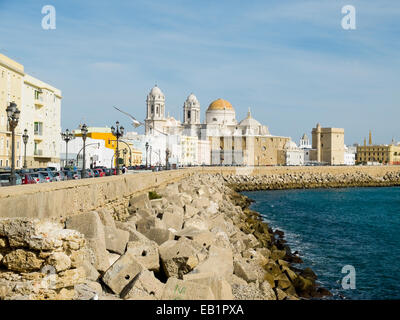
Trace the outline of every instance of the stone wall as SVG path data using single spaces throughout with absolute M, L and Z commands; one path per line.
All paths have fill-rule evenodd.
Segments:
M 148 191 L 156 187 L 179 181 L 197 173 L 219 173 L 225 176 L 238 175 L 260 176 L 274 174 L 299 173 L 327 173 L 335 175 L 344 174 L 352 174 L 360 172 L 373 176 L 383 176 L 389 172 L 400 172 L 400 166 L 362 167 L 358 166 L 352 167 L 338 166 L 336 167 L 210 167 L 191 168 L 153 173 L 149 172 L 108 177 L 97 179 L 90 179 L 35 185 L 29 185 L 0 188 L 0 217 L 10 217 L 57 218 L 66 217 L 81 212 L 85 212 L 107 206 L 118 207 L 119 203 L 123 208 L 130 196 Z

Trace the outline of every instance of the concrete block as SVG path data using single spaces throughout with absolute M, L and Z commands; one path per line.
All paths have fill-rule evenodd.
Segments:
M 128 242 L 127 249 L 136 259 L 136 261 L 143 265 L 146 269 L 158 272 L 160 267 L 158 246 L 156 242 L 147 240 L 149 241 L 144 242 L 140 241 L 134 241 Z
M 240 277 L 246 281 L 247 282 L 253 282 L 257 280 L 257 274 L 250 264 L 245 261 L 235 260 L 234 263 L 234 274 Z
M 178 212 L 165 211 L 163 214 L 162 219 L 162 221 L 165 225 L 167 229 L 171 228 L 177 231 L 181 230 L 182 229 L 183 221 L 183 214 L 182 214 Z
M 206 273 L 193 273 L 187 274 L 183 276 L 183 280 L 185 280 L 205 285 L 210 287 L 216 300 L 233 300 L 233 297 L 231 285 L 225 280 L 216 276 L 216 274 L 212 272 Z
M 118 259 L 105 273 L 102 278 L 104 283 L 116 294 L 120 295 L 121 293 L 134 279 L 143 269 L 143 267 L 140 263 L 136 261 L 135 256 L 132 252 L 128 251 Z
M 131 288 L 123 298 L 129 300 L 131 299 L 136 300 L 146 299 L 144 300 L 151 299 L 157 299 L 157 300 L 161 299 L 164 289 L 165 285 L 155 277 L 153 272 L 147 270 L 143 270 L 134 280 L 130 286 Z
M 163 228 L 156 228 L 152 227 L 146 234 L 147 238 L 151 240 L 156 242 L 158 245 L 162 245 L 165 242 L 169 240 L 173 240 L 175 236 L 173 232 L 170 230 Z
M 194 282 L 181 280 L 174 278 L 169 278 L 165 286 L 162 297 L 162 300 L 214 300 L 215 298 L 210 287 L 205 285 Z
M 113 252 L 117 253 L 121 255 L 125 252 L 126 246 L 128 242 L 130 237 L 130 232 L 119 229 L 106 226 L 103 228 L 105 229 L 105 233 L 106 249 Z

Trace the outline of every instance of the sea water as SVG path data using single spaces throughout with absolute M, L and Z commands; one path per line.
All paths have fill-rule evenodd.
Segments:
M 299 251 L 300 255 L 304 262 L 301 267 L 311 267 L 317 275 L 319 283 L 334 294 L 333 298 L 340 299 L 400 299 L 400 187 L 388 187 L 386 188 L 356 188 L 293 190 L 260 191 L 243 193 L 255 201 L 250 208 L 261 213 L 264 219 L 273 229 L 277 228 L 285 232 L 285 238 L 292 251 Z M 353 266 L 355 273 L 350 275 L 349 269 L 342 270 L 346 266 Z M 355 289 L 348 288 L 350 281 L 354 281 Z

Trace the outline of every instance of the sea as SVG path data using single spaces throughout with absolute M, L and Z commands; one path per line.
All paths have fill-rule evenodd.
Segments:
M 279 229 L 285 232 L 285 238 L 292 251 L 297 251 L 304 262 L 296 267 L 310 267 L 317 275 L 319 284 L 334 293 L 332 299 L 348 299 L 353 300 L 378 299 L 400 299 L 400 187 L 381 187 L 377 188 L 307 189 L 242 192 L 247 196 L 256 201 L 250 206 L 253 210 L 258 211 L 266 222 L 274 229 Z

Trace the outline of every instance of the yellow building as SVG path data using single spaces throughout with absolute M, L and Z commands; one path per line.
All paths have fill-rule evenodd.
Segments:
M 321 128 L 319 122 L 316 127 L 312 129 L 312 150 L 310 150 L 310 161 L 314 161 L 331 165 L 344 165 L 344 155 L 345 151 L 344 146 L 344 129 L 340 128 Z
M 139 150 L 134 148 L 132 143 L 119 139 L 119 152 L 120 164 L 124 164 L 126 166 L 133 166 L 142 164 L 142 152 Z M 117 147 L 116 137 L 111 133 L 111 128 L 105 127 L 88 127 L 88 132 L 87 137 L 96 140 L 105 140 L 105 147 L 114 150 L 114 154 Z M 81 133 L 79 129 L 74 131 L 74 135 L 77 137 L 81 137 Z M 116 159 L 114 159 L 114 167 L 116 164 Z
M 21 106 L 22 102 L 22 84 L 25 73 L 23 65 L 20 64 L 5 56 L 0 53 L 0 167 L 11 167 L 11 132 L 8 127 L 8 121 L 6 113 L 6 109 L 10 102 L 15 102 L 22 114 Z M 16 159 L 15 164 L 17 168 L 22 166 L 21 147 L 21 136 L 23 130 L 19 124 L 15 130 L 16 135 L 15 142 Z
M 366 139 L 364 139 L 364 146 L 357 146 L 356 159 L 356 164 L 378 163 L 392 165 L 400 165 L 400 145 L 396 145 L 393 143 L 389 145 L 372 145 L 372 136 L 370 131 L 369 136 L 369 145 L 366 145 Z

